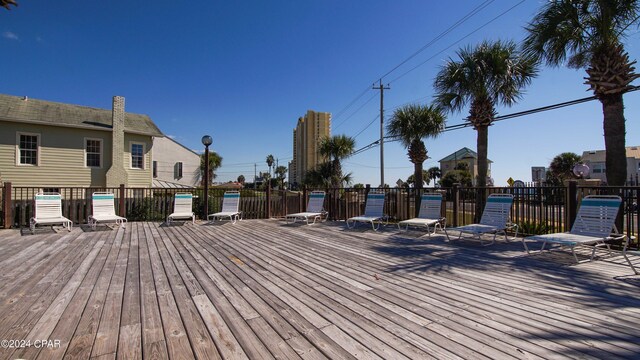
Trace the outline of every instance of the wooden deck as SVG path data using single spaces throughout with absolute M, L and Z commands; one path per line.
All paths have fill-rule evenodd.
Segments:
M 162 227 L 159 223 L 129 223 L 126 230 L 100 231 L 45 232 L 35 235 L 22 235 L 16 230 L 0 232 L 0 339 L 25 347 L 0 349 L 0 359 L 134 359 L 138 358 L 203 359 L 321 358 L 404 359 L 489 359 L 640 358 L 640 278 L 616 256 L 585 264 L 573 265 L 570 253 L 526 256 L 520 243 L 499 243 L 488 248 L 469 241 L 445 243 L 442 236 L 429 238 L 417 232 L 401 233 L 389 226 L 378 234 L 364 228 L 346 231 L 342 223 L 325 223 L 308 226 L 288 225 L 276 220 L 245 220 L 235 224 Z M 49 347 L 35 341 L 47 339 Z

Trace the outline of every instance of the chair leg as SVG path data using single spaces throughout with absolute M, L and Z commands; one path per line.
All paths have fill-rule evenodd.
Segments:
M 443 229 L 445 233 L 446 239 L 445 241 L 447 242 L 451 241 L 448 233 L 446 229 L 446 227 Z
M 525 239 L 523 236 L 522 240 L 521 240 L 525 250 L 528 254 L 531 254 L 529 249 L 525 241 Z
M 637 275 L 640 275 L 640 274 L 633 264 L 629 258 L 627 254 L 628 244 L 628 239 L 627 242 L 625 244 L 623 251 L 623 255 L 625 259 L 631 268 L 633 272 Z

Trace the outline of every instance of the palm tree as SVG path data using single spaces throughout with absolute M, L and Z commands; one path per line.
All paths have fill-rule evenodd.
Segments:
M 631 61 L 622 43 L 626 30 L 639 23 L 640 4 L 638 0 L 611 0 L 607 1 L 595 0 L 560 0 L 547 2 L 527 27 L 528 35 L 523 44 L 524 52 L 538 57 L 549 65 L 557 67 L 566 61 L 569 67 L 578 69 L 586 68 L 586 83 L 602 104 L 604 116 L 603 122 L 606 154 L 606 174 L 608 184 L 618 186 L 624 185 L 626 178 L 625 130 L 623 94 L 632 88 L 631 83 L 640 76 L 634 72 L 635 61 Z
M 332 162 L 325 162 L 318 165 L 317 167 L 306 172 L 303 180 L 303 184 L 309 187 L 322 188 L 334 187 L 334 181 L 336 177 L 334 173 L 334 166 Z M 353 182 L 352 173 L 347 173 L 336 179 L 339 184 L 347 186 Z
M 477 132 L 478 174 L 477 184 L 480 188 L 486 186 L 488 167 L 487 155 L 488 151 L 488 128 L 493 122 L 497 113 L 495 109 L 497 105 L 511 106 L 522 96 L 523 88 L 530 83 L 537 73 L 535 62 L 531 57 L 523 56 L 517 49 L 515 42 L 511 41 L 504 42 L 500 41 L 492 42 L 485 41 L 474 48 L 467 47 L 458 51 L 459 61 L 451 59 L 443 66 L 437 75 L 434 86 L 437 93 L 436 98 L 438 103 L 446 110 L 452 112 L 460 112 L 466 105 L 470 105 L 468 120 Z
M 326 157 L 331 165 L 331 179 L 330 183 L 332 187 L 337 188 L 342 186 L 345 182 L 345 178 L 351 178 L 349 173 L 347 177 L 343 176 L 342 171 L 341 160 L 342 160 L 348 157 L 353 153 L 355 145 L 355 140 L 351 137 L 344 135 L 336 135 L 332 137 L 325 137 L 320 140 L 319 151 L 322 156 Z
M 405 183 L 405 186 L 410 185 L 414 185 L 415 188 L 415 182 L 416 184 L 415 178 L 415 174 L 411 174 L 407 179 Z M 426 170 L 422 170 L 423 178 L 423 183 L 426 183 L 428 186 L 430 183 L 431 178 Z
M 308 171 L 304 174 L 303 184 L 309 187 L 324 188 L 331 186 L 332 174 L 333 165 L 329 162 L 324 162 L 319 165 L 315 168 Z
M 213 181 L 217 176 L 215 172 L 221 165 L 222 161 L 222 157 L 214 151 L 209 151 L 209 174 L 208 179 L 209 181 L 209 185 L 211 185 Z M 200 154 L 200 166 L 195 172 L 196 183 L 201 183 L 199 184 L 204 185 L 205 160 L 205 154 Z
M 288 169 L 286 166 L 279 166 L 275 168 L 274 172 L 278 181 L 281 190 L 284 188 L 284 181 L 287 175 Z
M 423 166 L 424 161 L 428 159 L 427 150 L 422 139 L 427 138 L 435 138 L 444 130 L 445 118 L 441 109 L 434 105 L 423 106 L 415 104 L 405 106 L 396 110 L 387 126 L 387 132 L 389 135 L 399 139 L 404 146 L 408 149 L 408 155 L 410 160 L 414 165 L 415 188 L 422 189 L 424 181 Z
M 271 176 L 271 170 L 273 165 L 275 161 L 275 160 L 274 156 L 270 154 L 266 158 L 266 162 L 269 168 L 269 173 Z
M 259 172 L 259 179 L 260 177 L 263 181 L 262 187 L 266 190 L 268 186 L 269 188 L 271 184 L 271 174 L 267 172 L 268 173 Z
M 436 179 L 438 179 L 442 177 L 442 173 L 440 168 L 435 166 L 434 167 L 430 167 L 427 171 L 429 178 L 434 180 L 434 187 L 436 184 Z
M 10 5 L 17 6 L 19 5 L 13 0 L 0 0 L 0 6 L 5 8 L 8 10 L 10 10 Z
M 576 164 L 581 162 L 582 160 L 581 156 L 572 152 L 566 152 L 558 155 L 553 158 L 550 164 L 549 169 L 552 176 L 559 181 L 560 184 L 562 184 L 564 180 L 578 178 L 573 174 L 573 169 Z

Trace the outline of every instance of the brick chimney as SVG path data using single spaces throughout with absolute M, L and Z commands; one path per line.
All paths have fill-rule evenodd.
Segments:
M 127 184 L 127 172 L 125 166 L 125 145 L 124 141 L 125 119 L 125 98 L 121 96 L 114 96 L 112 106 L 112 159 L 111 166 L 106 174 L 106 187 L 117 187 L 121 184 Z

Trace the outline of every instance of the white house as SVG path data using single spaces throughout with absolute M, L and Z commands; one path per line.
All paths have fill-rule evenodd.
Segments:
M 200 155 L 169 137 L 154 138 L 153 153 L 152 174 L 154 187 L 173 188 L 186 188 L 199 186 L 196 174 L 200 165 Z
M 582 160 L 590 169 L 590 174 L 587 178 L 594 179 L 598 179 L 606 183 L 606 150 L 591 150 L 589 151 L 584 151 L 582 155 Z M 640 146 L 626 147 L 627 177 L 636 179 L 640 174 Z

